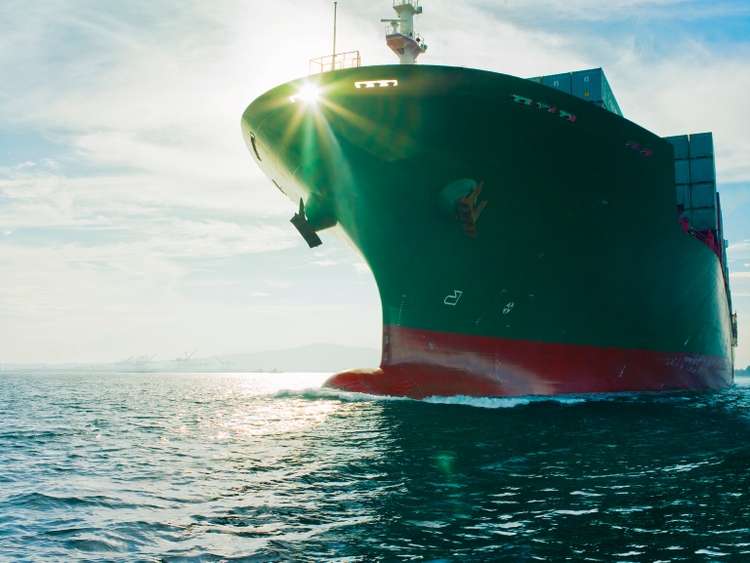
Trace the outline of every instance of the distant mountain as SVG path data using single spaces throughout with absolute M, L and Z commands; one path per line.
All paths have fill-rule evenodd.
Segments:
M 359 367 L 377 367 L 380 363 L 380 350 L 375 348 L 357 347 L 344 346 L 331 344 L 312 344 L 290 349 L 242 354 L 219 355 L 222 361 L 234 364 L 229 367 L 228 371 L 270 371 L 274 370 L 286 372 L 336 372 Z
M 380 363 L 380 350 L 375 348 L 355 347 L 327 344 L 313 344 L 290 349 L 242 354 L 231 354 L 200 358 L 192 357 L 169 360 L 155 361 L 147 356 L 134 357 L 114 363 L 92 364 L 0 364 L 0 372 L 21 371 L 80 372 L 87 371 L 133 373 L 192 372 L 252 372 L 256 371 L 303 372 L 328 372 L 332 373 L 358 367 L 377 367 Z

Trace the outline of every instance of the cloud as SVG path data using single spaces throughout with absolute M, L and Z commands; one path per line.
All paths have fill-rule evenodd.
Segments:
M 293 285 L 291 281 L 283 280 L 277 280 L 273 279 L 261 278 L 263 282 L 267 285 L 271 287 L 280 288 L 288 288 Z
M 364 262 L 360 261 L 356 261 L 353 265 L 355 270 L 358 275 L 368 275 L 366 274 L 372 275 L 371 271 L 368 265 Z
M 708 3 L 694 0 L 623 0 L 616 2 L 600 2 L 596 0 L 536 0 L 532 2 L 522 2 L 518 0 L 506 0 L 502 2 L 492 2 L 481 0 L 478 5 L 494 13 L 543 21 L 556 20 L 608 22 L 634 19 L 638 21 L 652 21 L 656 19 L 704 19 L 708 17 L 723 17 L 747 15 L 750 11 L 746 6 L 727 0 Z
M 305 344 L 310 334 L 332 334 L 335 341 L 354 344 L 377 336 L 379 328 L 376 291 L 340 292 L 348 282 L 344 278 L 334 292 L 324 292 L 325 287 L 310 279 L 304 291 L 291 292 L 281 301 L 259 287 L 252 272 L 228 277 L 226 267 L 217 273 L 193 271 L 206 260 L 211 260 L 217 248 L 227 254 L 220 242 L 240 238 L 239 250 L 243 250 L 243 233 L 231 228 L 226 232 L 209 223 L 192 236 L 198 239 L 181 248 L 179 238 L 151 243 L 142 241 L 88 247 L 72 244 L 32 247 L 0 242 L 0 269 L 4 273 L 0 290 L 0 351 L 3 361 L 107 361 L 153 349 L 172 357 L 193 343 L 204 351 L 260 350 L 276 346 L 281 341 L 290 346 Z M 264 253 L 269 257 L 279 254 L 279 250 Z M 186 232 L 194 226 L 184 225 Z
M 727 256 L 729 260 L 744 260 L 750 258 L 750 240 L 739 240 L 741 241 L 731 242 L 730 240 L 730 244 L 727 248 Z
M 750 297 L 750 272 L 730 272 L 730 282 L 732 294 L 733 297 Z

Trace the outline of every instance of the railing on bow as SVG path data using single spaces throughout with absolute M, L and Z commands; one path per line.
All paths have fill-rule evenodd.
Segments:
M 361 66 L 361 59 L 359 51 L 352 51 L 350 52 L 338 53 L 334 55 L 329 55 L 311 59 L 309 65 L 309 75 L 337 70 L 347 69 Z
M 407 28 L 402 25 L 390 25 L 385 27 L 386 37 L 398 34 L 408 37 L 415 40 L 418 45 L 424 50 L 426 49 L 424 38 L 419 34 L 410 29 Z
M 421 11 L 419 5 L 419 0 L 393 0 L 393 7 L 398 6 L 406 4 L 411 4 L 411 5 L 416 13 L 421 13 Z

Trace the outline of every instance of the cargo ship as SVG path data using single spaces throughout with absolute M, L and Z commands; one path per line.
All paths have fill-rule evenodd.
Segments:
M 375 277 L 382 304 L 383 326 L 381 366 L 351 370 L 333 375 L 324 385 L 348 391 L 415 398 L 459 395 L 492 397 L 723 388 L 733 384 L 733 355 L 738 330 L 732 308 L 719 196 L 716 189 L 712 134 L 706 133 L 663 138 L 624 118 L 601 68 L 528 79 L 470 68 L 414 64 L 428 46 L 414 30 L 414 17 L 423 12 L 418 0 L 393 0 L 397 17 L 387 21 L 386 40 L 402 64 L 361 67 L 358 52 L 335 54 L 310 61 L 318 72 L 269 90 L 250 104 L 240 120 L 245 143 L 262 172 L 298 206 L 291 222 L 311 248 L 322 243 L 318 233 L 327 229 L 364 258 Z

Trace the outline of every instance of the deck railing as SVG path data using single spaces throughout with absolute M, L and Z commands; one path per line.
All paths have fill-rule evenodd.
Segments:
M 420 12 L 419 7 L 419 0 L 393 0 L 393 7 L 398 6 L 406 4 L 410 4 L 414 9 L 414 11 L 418 13 Z
M 309 65 L 309 75 L 337 70 L 347 69 L 361 66 L 361 59 L 359 51 L 352 51 L 350 52 L 338 53 L 334 55 L 329 55 L 311 59 Z
M 385 27 L 386 37 L 393 35 L 399 34 L 410 38 L 415 40 L 418 45 L 424 50 L 426 49 L 423 37 L 419 34 L 410 29 L 407 28 L 401 25 L 392 26 L 390 25 Z

